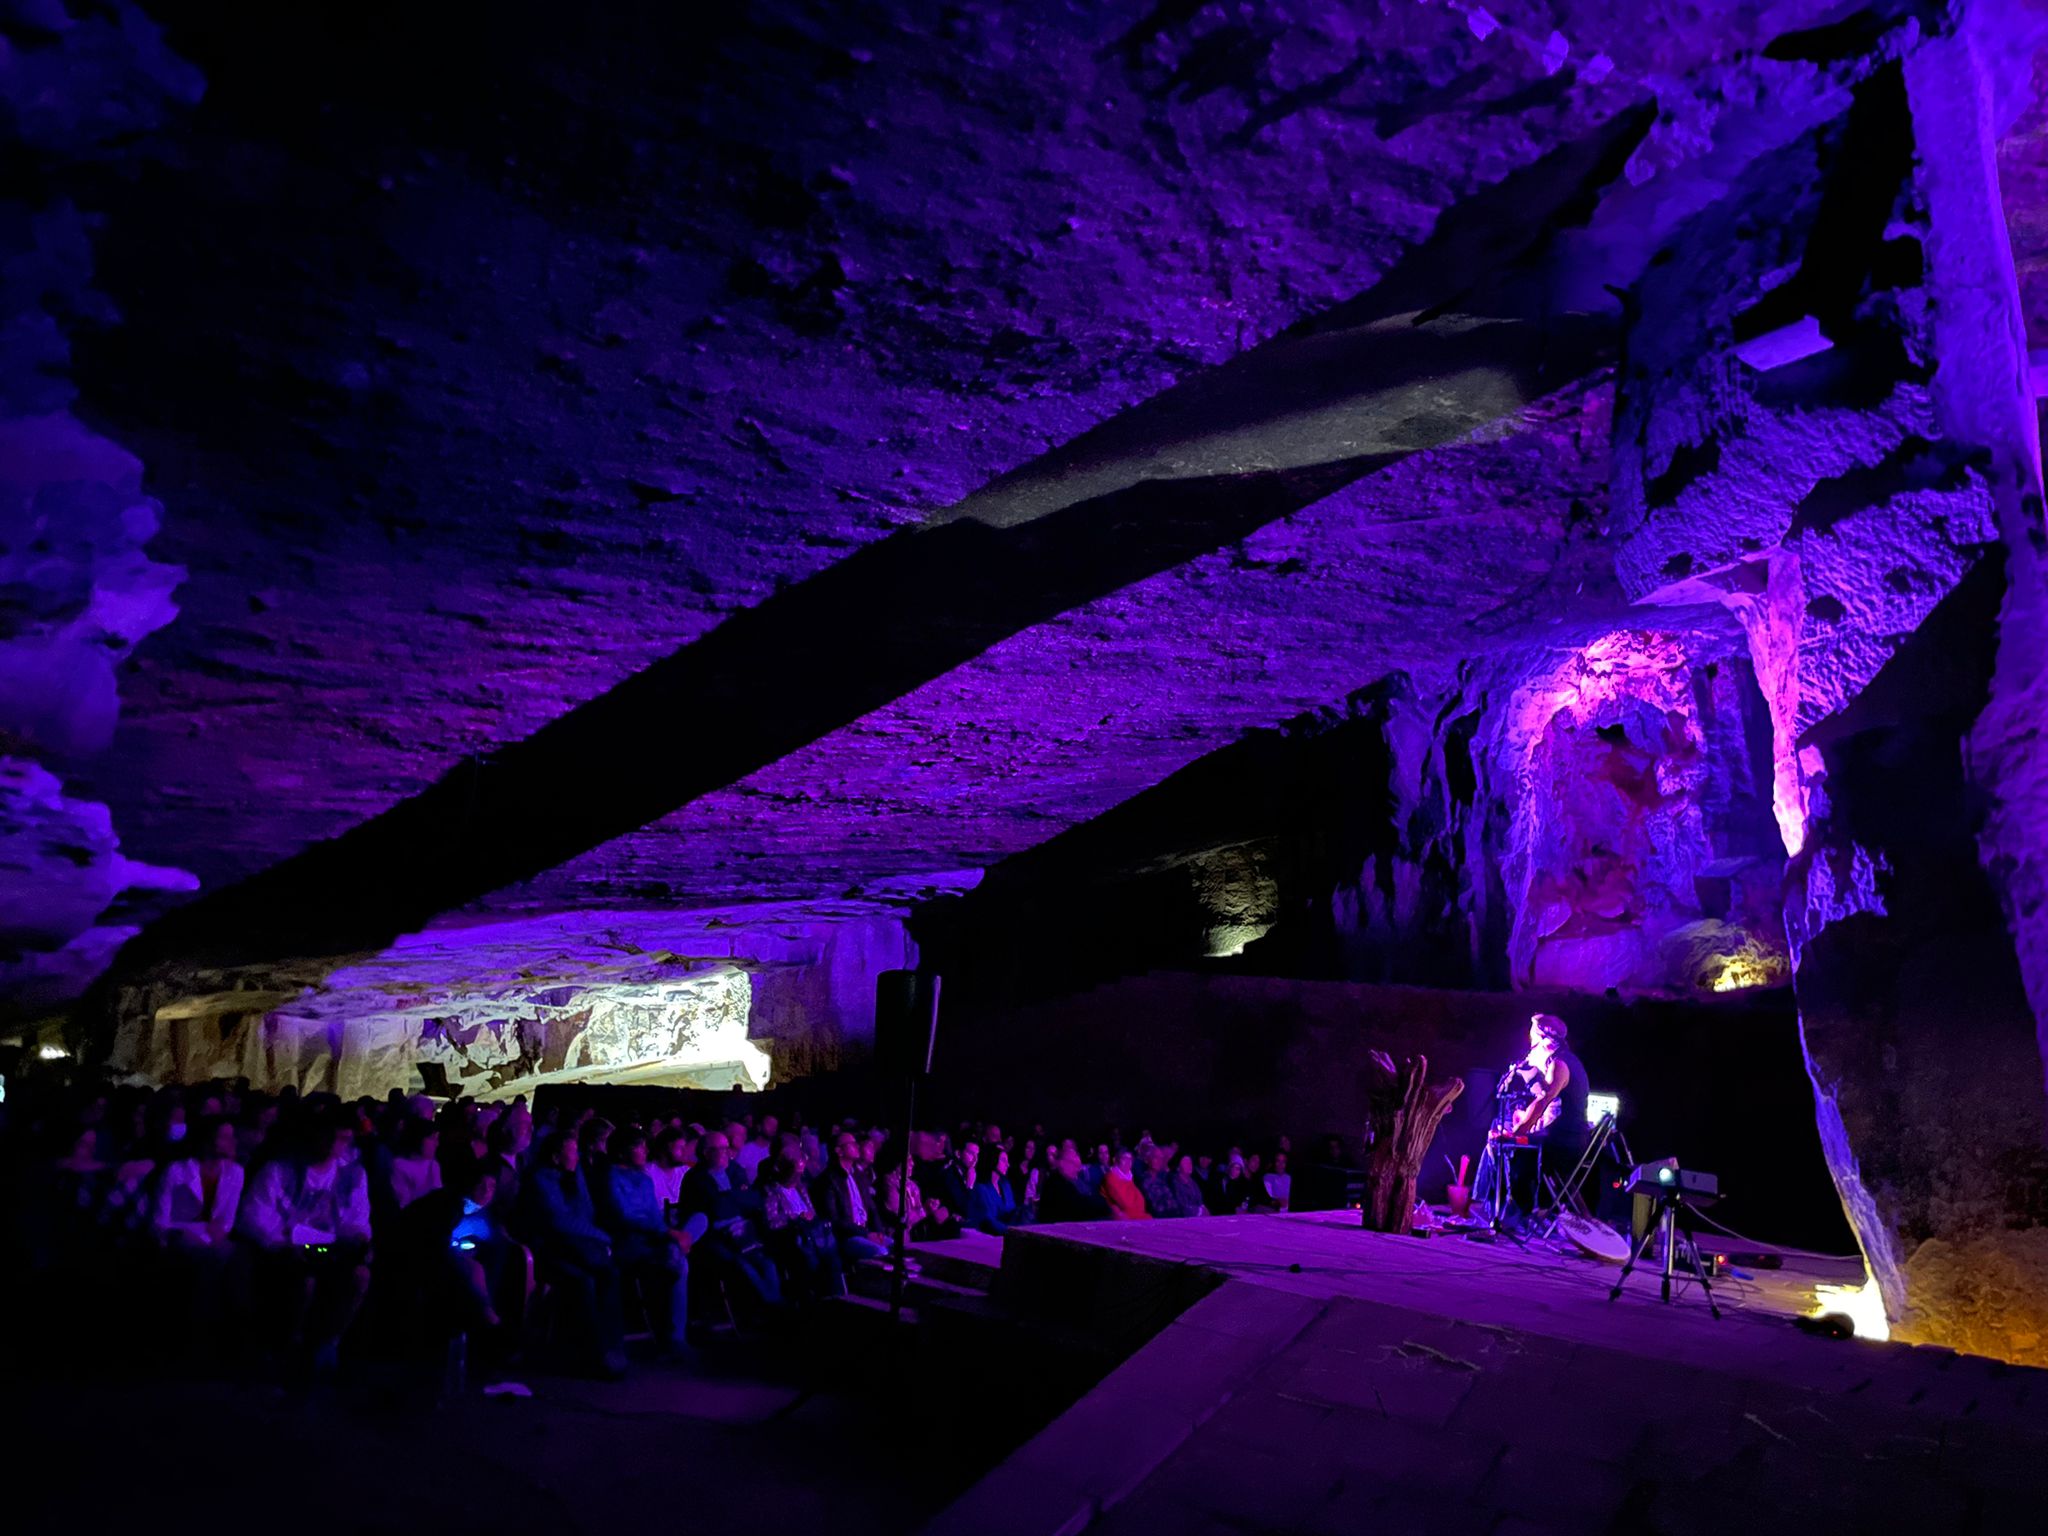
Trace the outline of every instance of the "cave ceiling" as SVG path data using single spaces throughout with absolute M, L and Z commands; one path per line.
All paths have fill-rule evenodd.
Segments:
M 1727 8 L 1584 0 L 1521 3 L 949 4 L 594 7 L 571 28 L 557 6 L 264 6 L 158 0 L 138 6 L 29 5 L 7 81 L 14 133 L 50 160 L 42 203 L 81 209 L 91 282 L 62 306 L 72 413 L 134 458 L 162 516 L 147 557 L 180 570 L 174 614 L 134 644 L 105 749 L 51 754 L 68 793 L 106 807 L 123 855 L 210 895 L 326 844 L 702 643 L 735 615 L 785 612 L 833 568 L 912 530 L 1070 528 L 1091 512 L 1129 522 L 1045 608 L 957 626 L 881 689 L 843 690 L 781 737 L 761 724 L 837 668 L 863 625 L 952 624 L 960 594 L 878 582 L 875 609 L 827 605 L 734 689 L 665 691 L 659 709 L 567 746 L 561 793 L 603 806 L 611 781 L 709 764 L 614 828 L 595 814 L 508 879 L 423 900 L 428 916 L 817 899 L 955 885 L 1131 798 L 1247 732 L 1329 708 L 1391 672 L 1445 680 L 1474 653 L 1589 639 L 1625 612 L 1607 508 L 1617 298 L 1668 233 L 1751 166 L 1841 110 L 1848 60 L 1913 8 L 1782 2 Z M 2000 168 L 2029 326 L 2048 345 L 2048 120 L 2011 62 Z M 1518 326 L 1512 366 L 1460 328 L 1467 314 Z M 1712 605 L 1659 611 L 1663 624 L 1734 633 Z M 191 893 L 163 879 L 140 915 Z M 1386 337 L 1420 309 L 1440 328 Z

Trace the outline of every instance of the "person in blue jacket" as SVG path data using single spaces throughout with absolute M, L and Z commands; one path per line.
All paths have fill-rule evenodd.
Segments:
M 600 1227 L 580 1166 L 580 1146 L 573 1131 L 555 1137 L 540 1150 L 535 1171 L 526 1184 L 527 1223 L 541 1277 L 555 1290 L 590 1360 L 602 1375 L 621 1376 L 625 1369 L 618 1274 L 612 1238 Z

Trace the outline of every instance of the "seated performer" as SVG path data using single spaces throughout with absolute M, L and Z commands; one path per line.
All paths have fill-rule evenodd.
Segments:
M 1587 1120 L 1588 1077 L 1583 1063 L 1569 1045 L 1568 1025 L 1554 1014 L 1540 1013 L 1531 1016 L 1529 1032 L 1530 1049 L 1524 1061 L 1511 1070 L 1533 1093 L 1529 1103 L 1505 1126 L 1492 1133 L 1502 1139 L 1530 1138 L 1542 1145 L 1541 1160 L 1559 1179 L 1568 1174 L 1584 1152 L 1589 1135 Z M 1517 1169 L 1517 1182 L 1516 1203 L 1526 1209 L 1533 1207 L 1535 1171 L 1533 1165 L 1526 1173 Z

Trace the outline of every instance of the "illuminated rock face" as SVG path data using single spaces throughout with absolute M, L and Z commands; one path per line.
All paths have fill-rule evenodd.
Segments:
M 1602 991 L 1722 990 L 1789 979 L 1776 900 L 1783 858 L 1770 844 L 1757 761 L 1762 700 L 1740 656 L 1693 656 L 1682 639 L 1654 629 L 1609 632 L 1525 680 L 1507 703 L 1501 745 L 1518 767 L 1503 878 L 1515 915 L 1508 948 L 1514 984 Z
M 1784 914 L 1824 1149 L 1898 1336 L 2048 1363 L 2048 1093 L 2044 1093 L 2039 900 L 2043 758 L 2036 729 L 2043 702 L 2038 445 L 2018 299 L 1991 163 L 2001 101 L 1994 32 L 1924 43 L 1862 81 L 1848 110 L 1697 220 L 1643 286 L 1617 413 L 1616 507 L 1623 579 L 1643 601 L 1689 602 L 1714 594 L 1743 624 L 1771 717 L 1774 816 L 1789 855 Z M 1744 338 L 1814 321 L 1827 350 L 1744 360 Z M 1782 174 L 1806 158 L 1814 175 Z
M 159 1082 L 242 1076 L 261 1086 L 381 1097 L 393 1089 L 501 1098 L 554 1083 L 597 1081 L 759 1089 L 778 1078 L 831 1067 L 871 1046 L 876 972 L 916 963 L 899 915 L 878 904 L 820 903 L 688 913 L 619 912 L 537 917 L 446 927 L 408 938 L 384 953 L 336 962 L 169 973 L 125 993 L 112 1065 Z

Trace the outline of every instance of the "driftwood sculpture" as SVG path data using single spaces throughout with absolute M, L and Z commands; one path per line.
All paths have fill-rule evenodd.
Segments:
M 1455 1078 L 1429 1083 L 1427 1056 L 1418 1055 L 1399 1065 L 1386 1052 L 1373 1051 L 1366 1093 L 1370 1141 L 1363 1218 L 1365 1227 L 1383 1232 L 1406 1233 L 1410 1228 L 1419 1171 L 1437 1128 L 1464 1088 L 1462 1080 Z

